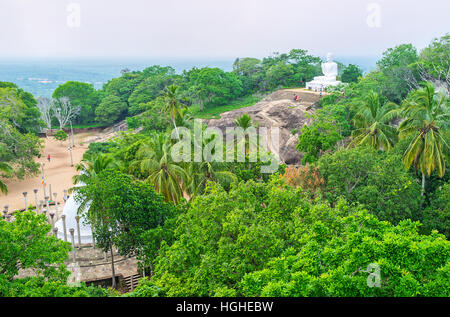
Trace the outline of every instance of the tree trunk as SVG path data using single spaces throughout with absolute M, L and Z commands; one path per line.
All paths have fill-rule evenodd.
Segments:
M 110 245 L 111 259 L 112 276 L 112 286 L 115 290 L 117 286 L 116 285 L 115 273 L 114 260 L 113 248 L 112 244 Z
M 425 192 L 425 174 L 422 173 L 422 191 L 421 196 L 424 196 Z

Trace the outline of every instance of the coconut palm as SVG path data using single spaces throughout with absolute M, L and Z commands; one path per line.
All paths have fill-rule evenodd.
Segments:
M 177 127 L 176 120 L 178 116 L 183 116 L 183 114 L 181 110 L 185 106 L 178 101 L 177 94 L 178 87 L 175 85 L 169 85 L 171 86 L 167 86 L 164 95 L 165 102 L 163 107 L 162 110 L 165 114 L 169 115 L 173 123 L 173 124 L 178 137 L 178 134 L 179 136 Z
M 449 98 L 441 94 L 436 92 L 432 83 L 426 82 L 421 89 L 416 90 L 404 101 L 403 105 L 405 120 L 398 126 L 401 139 L 412 135 L 412 140 L 405 152 L 403 158 L 404 165 L 408 170 L 413 163 L 416 171 L 419 170 L 422 174 L 422 184 L 423 192 L 425 189 L 425 175 L 429 175 L 436 169 L 439 177 L 443 177 L 445 172 L 445 160 L 448 159 L 450 149 L 448 144 L 445 139 L 445 134 L 448 130 L 450 123 Z
M 13 170 L 10 165 L 4 162 L 0 162 L 0 173 L 2 173 L 6 175 L 10 175 L 11 174 Z M 5 195 L 8 193 L 8 189 L 5 183 L 0 178 L 0 192 L 4 193 Z
M 390 125 L 390 121 L 395 118 L 400 116 L 400 109 L 396 104 L 389 102 L 382 104 L 381 97 L 379 94 L 371 91 L 360 106 L 357 113 L 354 118 L 354 124 L 356 128 L 352 133 L 352 141 L 349 145 L 349 147 L 361 145 L 368 145 L 375 149 L 390 150 L 397 141 L 398 137 L 396 128 Z
M 183 126 L 184 127 L 191 128 L 193 124 L 194 119 L 189 108 L 186 107 L 181 109 L 179 114 L 177 114 L 175 121 L 177 127 Z
M 193 162 L 187 165 L 187 173 L 189 176 L 189 182 L 187 187 L 187 191 L 194 197 L 203 193 L 204 190 L 208 181 L 212 181 L 218 183 L 224 187 L 228 187 L 231 183 L 237 181 L 237 177 L 231 172 L 224 169 L 226 168 L 220 168 L 219 163 L 202 161 L 198 163 Z
M 116 161 L 111 156 L 107 154 L 100 153 L 94 155 L 86 154 L 81 162 L 75 165 L 75 167 L 79 174 L 72 177 L 72 180 L 75 186 L 69 189 L 69 193 L 75 192 L 76 193 L 82 188 L 88 184 L 95 181 L 100 173 L 106 169 L 110 169 L 119 168 L 120 164 Z M 79 202 L 78 212 L 81 213 L 88 210 L 91 198 L 81 195 L 77 195 L 76 198 L 77 202 Z
M 230 167 L 220 162 L 208 160 L 200 162 L 196 162 L 193 161 L 185 163 L 185 169 L 189 177 L 186 185 L 186 191 L 191 194 L 191 198 L 197 195 L 202 194 L 207 182 L 210 181 L 217 182 L 226 188 L 233 182 L 237 182 L 237 177 L 231 172 L 226 170 Z M 202 151 L 210 142 L 214 142 L 215 135 L 214 135 L 206 139 L 202 138 Z M 211 155 L 215 155 L 216 148 L 213 148 Z
M 81 162 L 76 165 L 76 169 L 80 174 L 73 176 L 73 183 L 78 186 L 74 187 L 69 191 L 77 193 L 82 188 L 94 182 L 98 179 L 98 175 L 103 171 L 110 169 L 119 168 L 120 164 L 112 157 L 107 154 L 99 153 L 94 155 L 86 154 Z M 90 208 L 93 198 L 88 195 L 81 194 L 75 198 L 79 202 L 78 213 L 83 215 L 91 225 L 92 228 L 106 227 L 110 224 L 104 222 L 104 215 L 98 212 L 94 212 Z M 111 254 L 112 280 L 113 278 L 112 287 L 116 288 L 115 275 L 115 270 L 113 250 L 112 248 L 113 244 L 109 241 L 109 247 Z
M 100 153 L 95 155 L 85 154 L 83 159 L 80 163 L 75 165 L 76 170 L 80 173 L 72 177 L 74 185 L 82 183 L 86 184 L 89 180 L 94 178 L 103 171 L 107 169 L 111 169 L 120 167 L 120 165 L 114 158 L 107 154 Z
M 252 135 L 251 131 L 242 138 L 239 137 L 239 132 L 235 131 L 238 138 L 234 150 L 238 155 L 245 154 L 246 160 L 251 158 L 247 156 L 255 156 L 251 159 L 258 159 L 260 151 L 261 150 L 259 144 L 259 138 L 255 129 L 254 132 L 255 133 L 252 138 L 251 135 Z M 251 116 L 245 113 L 233 121 L 237 127 L 241 128 L 245 131 L 253 126 L 253 122 Z M 245 149 L 244 153 L 240 153 L 238 151 L 243 148 Z M 248 165 L 250 169 L 250 162 Z
M 235 123 L 237 127 L 240 127 L 245 130 L 250 127 L 252 126 L 252 120 L 250 116 L 246 113 L 244 113 L 244 114 L 234 120 L 234 124 Z
M 144 174 L 149 175 L 147 179 L 150 183 L 154 185 L 155 191 L 163 195 L 166 201 L 171 201 L 177 204 L 183 196 L 182 184 L 187 181 L 187 175 L 184 169 L 177 163 L 172 160 L 171 153 L 171 141 L 167 134 L 161 133 L 154 133 L 150 139 L 149 143 L 142 144 L 136 154 L 136 159 L 130 166 L 130 170 L 138 166 Z

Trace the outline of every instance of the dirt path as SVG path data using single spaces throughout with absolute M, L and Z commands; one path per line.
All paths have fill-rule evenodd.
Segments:
M 43 161 L 46 184 L 46 191 L 48 196 L 50 183 L 53 191 L 57 193 L 57 200 L 61 205 L 63 202 L 63 191 L 73 186 L 72 181 L 72 176 L 76 174 L 75 167 L 71 167 L 70 154 L 68 150 L 69 140 L 63 142 L 57 141 L 52 136 L 45 139 L 45 147 L 41 158 L 36 161 L 40 163 Z M 20 209 L 24 209 L 25 205 L 24 198 L 22 193 L 27 191 L 27 203 L 35 206 L 35 197 L 33 189 L 38 189 L 38 200 L 44 200 L 42 177 L 41 171 L 37 176 L 21 180 L 7 180 L 8 192 L 7 196 L 0 194 L 0 210 L 3 211 L 4 205 L 8 204 L 10 211 Z M 93 133 L 82 133 L 75 135 L 75 146 L 72 152 L 74 165 L 80 162 L 84 153 L 87 151 L 89 144 L 85 140 L 93 137 Z M 46 157 L 50 154 L 51 158 L 50 163 Z

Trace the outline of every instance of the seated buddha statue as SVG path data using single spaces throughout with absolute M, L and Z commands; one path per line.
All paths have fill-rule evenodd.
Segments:
M 338 73 L 338 65 L 333 60 L 333 56 L 330 52 L 327 55 L 327 61 L 321 64 L 321 68 L 322 70 L 323 76 L 317 76 L 311 81 L 306 83 L 306 89 L 322 89 L 331 86 L 336 86 L 342 83 L 336 80 Z
M 333 61 L 333 57 L 331 53 L 327 53 L 327 61 L 326 63 L 322 63 L 321 68 L 322 68 L 322 72 L 325 76 L 320 76 L 314 77 L 314 80 L 328 82 L 335 82 L 338 74 L 338 64 Z

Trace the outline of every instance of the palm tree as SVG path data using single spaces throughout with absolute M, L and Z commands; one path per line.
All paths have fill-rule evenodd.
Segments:
M 352 141 L 349 145 L 349 147 L 357 145 L 368 145 L 377 150 L 379 149 L 390 150 L 397 141 L 397 129 L 389 124 L 392 119 L 399 117 L 400 111 L 397 105 L 391 102 L 389 102 L 382 104 L 380 95 L 372 91 L 368 95 L 363 102 L 354 118 L 354 124 L 356 128 L 352 133 Z
M 75 165 L 75 167 L 79 174 L 72 177 L 73 184 L 78 186 L 72 187 L 69 191 L 69 193 L 76 192 L 81 188 L 85 186 L 89 183 L 95 181 L 101 172 L 107 169 L 112 169 L 117 168 L 121 165 L 116 161 L 108 154 L 99 153 L 94 155 L 86 154 L 81 162 Z M 78 212 L 88 211 L 87 210 L 91 200 L 90 198 L 82 196 L 78 196 L 77 200 L 80 204 L 78 208 Z
M 177 117 L 179 116 L 183 117 L 183 114 L 181 110 L 185 106 L 180 103 L 177 98 L 177 91 L 178 87 L 174 85 L 171 85 L 167 87 L 164 93 L 164 97 L 165 101 L 162 111 L 171 117 L 177 136 L 179 136 L 177 127 L 176 122 Z
M 193 160 L 190 162 L 185 162 L 185 169 L 189 177 L 186 185 L 186 189 L 189 194 L 191 194 L 191 198 L 197 195 L 202 194 L 208 181 L 218 182 L 221 186 L 226 187 L 231 183 L 237 181 L 237 177 L 232 172 L 228 171 L 229 166 L 220 162 L 206 160 L 201 162 L 195 162 Z M 210 142 L 214 142 L 216 135 L 210 136 L 212 137 L 202 139 L 202 151 Z M 211 154 L 215 154 L 216 148 L 214 148 Z
M 13 170 L 10 165 L 4 162 L 0 162 L 0 172 L 6 175 L 12 175 L 10 174 L 14 171 Z M 5 195 L 8 193 L 8 189 L 5 183 L 0 178 L 0 192 L 4 193 Z
M 114 168 L 118 168 L 120 165 L 113 157 L 107 154 L 99 153 L 94 155 L 86 154 L 83 159 L 80 163 L 75 165 L 76 170 L 81 173 L 72 177 L 74 185 L 82 183 L 86 184 L 89 180 L 94 178 L 98 176 L 103 170 Z
M 73 191 L 77 192 L 81 188 L 97 180 L 100 173 L 105 170 L 119 168 L 120 164 L 111 156 L 107 154 L 100 153 L 92 155 L 90 154 L 85 154 L 83 160 L 75 166 L 79 174 L 72 177 L 74 185 L 79 185 L 70 189 L 71 193 Z M 84 215 L 91 225 L 91 228 L 104 228 L 110 226 L 103 213 L 101 212 L 94 212 L 89 207 L 93 200 L 93 197 L 89 197 L 82 195 L 77 197 L 77 200 L 80 204 L 78 208 L 78 213 L 84 213 Z M 112 287 L 116 289 L 114 256 L 113 251 L 113 244 L 110 238 L 108 241 L 109 246 L 108 247 L 111 253 L 112 283 Z
M 260 151 L 259 146 L 259 138 L 257 135 L 255 139 L 250 137 L 250 132 L 247 136 L 247 133 L 241 140 L 237 139 L 235 150 L 237 153 L 241 146 L 244 146 L 245 152 L 245 156 L 254 155 L 258 159 Z M 234 120 L 236 126 L 241 128 L 245 131 L 254 125 L 253 124 L 251 116 L 245 113 Z M 256 150 L 256 153 L 250 153 L 250 145 L 252 144 Z M 250 161 L 248 164 L 248 168 L 250 168 Z M 238 134 L 237 130 L 236 132 L 237 136 Z
M 163 133 L 154 133 L 150 139 L 149 143 L 143 143 L 136 154 L 137 160 L 130 165 L 130 169 L 135 168 L 136 166 L 140 167 L 141 171 L 149 175 L 147 179 L 150 183 L 154 185 L 155 191 L 163 195 L 166 201 L 171 201 L 177 204 L 183 196 L 182 184 L 186 183 L 187 175 L 184 169 L 177 163 L 173 161 L 170 153 L 171 147 L 171 141 L 167 134 Z
M 252 126 L 252 120 L 250 116 L 246 113 L 244 113 L 244 114 L 234 120 L 234 124 L 235 123 L 237 127 L 240 127 L 245 130 L 250 127 Z
M 188 191 L 194 198 L 194 196 L 202 194 L 207 182 L 211 181 L 219 183 L 221 186 L 226 187 L 231 183 L 237 181 L 237 177 L 231 172 L 224 169 L 227 167 L 220 168 L 219 163 L 203 161 L 198 163 L 193 162 L 187 165 L 187 173 L 189 176 Z
M 432 171 L 437 170 L 438 176 L 442 178 L 445 172 L 445 159 L 449 157 L 450 148 L 445 139 L 444 135 L 448 130 L 450 122 L 449 99 L 442 94 L 436 93 L 432 83 L 426 82 L 421 89 L 416 90 L 404 101 L 403 105 L 405 120 L 400 124 L 399 129 L 400 137 L 404 138 L 409 136 L 413 136 L 412 140 L 405 152 L 403 158 L 404 165 L 408 170 L 413 163 L 416 171 L 420 170 L 422 174 L 422 182 L 423 194 L 425 190 L 425 175 L 430 176 Z
M 191 128 L 193 123 L 194 118 L 191 113 L 190 109 L 186 107 L 185 107 L 181 109 L 179 114 L 176 117 L 175 122 L 177 127 L 183 126 L 184 127 Z

